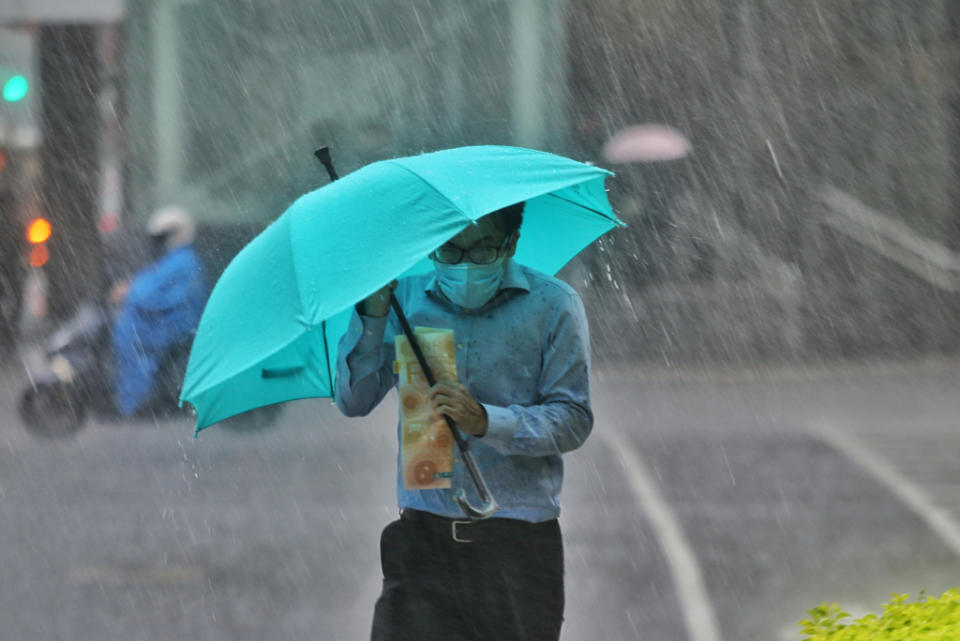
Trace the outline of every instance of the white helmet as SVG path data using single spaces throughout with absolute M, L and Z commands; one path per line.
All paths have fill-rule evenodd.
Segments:
M 156 210 L 149 219 L 147 225 L 147 232 L 152 236 L 163 236 L 167 238 L 165 244 L 167 250 L 191 243 L 195 236 L 195 223 L 191 215 L 183 207 L 169 206 Z

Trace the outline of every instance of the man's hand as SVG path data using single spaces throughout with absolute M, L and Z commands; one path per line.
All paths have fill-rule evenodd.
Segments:
M 487 415 L 485 410 L 472 396 L 464 385 L 450 381 L 439 381 L 430 389 L 429 398 L 434 411 L 439 414 L 445 414 L 455 421 L 458 428 L 465 433 L 475 436 L 481 437 L 487 432 Z
M 365 316 L 376 317 L 384 317 L 389 313 L 390 307 L 390 296 L 393 291 L 398 285 L 398 281 L 394 280 L 389 284 L 379 290 L 364 300 L 362 304 L 362 312 Z

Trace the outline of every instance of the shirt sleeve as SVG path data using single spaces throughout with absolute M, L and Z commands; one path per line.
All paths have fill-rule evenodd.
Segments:
M 543 364 L 540 375 L 538 404 L 529 406 L 513 405 L 506 407 L 483 404 L 488 416 L 488 429 L 480 441 L 505 455 L 548 456 L 561 454 L 576 449 L 582 445 L 593 428 L 593 416 L 589 396 L 589 368 L 590 358 L 588 325 L 582 302 L 577 294 L 572 291 L 546 331 Z
M 365 416 L 375 408 L 395 384 L 389 345 L 384 343 L 384 336 L 389 317 L 376 317 L 362 316 L 354 309 L 347 332 L 341 339 L 339 344 L 335 390 L 335 402 L 345 416 Z

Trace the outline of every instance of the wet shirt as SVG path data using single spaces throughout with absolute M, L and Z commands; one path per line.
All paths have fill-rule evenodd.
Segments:
M 464 436 L 470 451 L 501 509 L 495 516 L 538 522 L 558 517 L 560 510 L 559 499 L 563 476 L 562 454 L 580 447 L 592 429 L 593 417 L 589 399 L 589 341 L 586 315 L 578 294 L 564 282 L 508 260 L 500 289 L 492 300 L 476 310 L 467 310 L 450 303 L 440 292 L 432 273 L 401 279 L 395 294 L 411 325 L 454 330 L 458 378 L 488 413 L 488 430 L 483 437 Z M 381 318 L 361 316 L 354 310 L 348 330 L 340 341 L 336 387 L 336 403 L 346 416 L 365 416 L 396 386 L 394 336 L 402 331 L 394 314 Z M 471 504 L 480 505 L 480 499 L 456 451 L 451 489 L 406 491 L 403 487 L 398 453 L 398 507 L 422 510 L 449 517 L 463 517 L 452 493 L 463 487 Z

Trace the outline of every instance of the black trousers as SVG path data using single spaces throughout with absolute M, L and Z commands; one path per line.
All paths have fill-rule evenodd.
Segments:
M 373 641 L 554 641 L 559 638 L 564 605 L 562 536 L 557 520 L 536 524 L 509 519 L 490 519 L 475 523 L 457 522 L 415 510 L 405 510 L 400 519 L 391 523 L 384 529 L 381 539 L 381 560 L 383 572 L 383 591 L 376 604 L 371 637 Z

